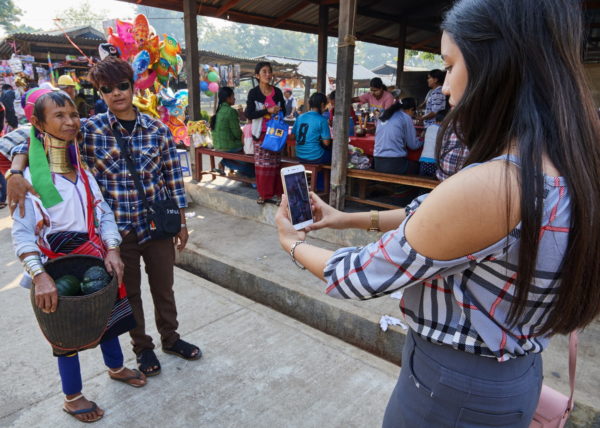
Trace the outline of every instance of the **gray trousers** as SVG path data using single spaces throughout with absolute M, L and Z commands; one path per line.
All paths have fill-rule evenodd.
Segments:
M 528 427 L 538 403 L 543 378 L 541 354 L 534 354 L 499 363 L 496 359 L 483 357 L 456 350 L 448 346 L 439 346 L 426 341 L 410 330 L 403 351 L 402 367 L 399 379 L 388 403 L 383 422 L 383 428 L 502 427 Z

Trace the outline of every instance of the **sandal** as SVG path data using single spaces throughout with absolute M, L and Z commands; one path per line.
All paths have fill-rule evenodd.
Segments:
M 63 411 L 72 416 L 79 421 L 85 423 L 92 423 L 97 421 L 103 418 L 103 415 L 99 415 L 97 418 L 88 420 L 82 420 L 76 417 L 79 415 L 95 412 L 98 408 L 97 404 L 92 401 L 89 402 L 93 405 L 90 407 L 85 409 L 75 410 L 70 410 L 63 406 Z M 81 394 L 71 399 L 65 399 L 66 402 L 70 402 L 75 401 L 83 397 L 83 395 Z
M 265 203 L 265 199 L 264 199 L 261 197 L 259 197 L 256 201 L 256 203 L 260 205 L 264 205 Z
M 161 371 L 161 367 L 160 363 L 152 349 L 144 349 L 137 355 L 136 359 L 138 363 L 138 367 L 141 372 L 148 377 L 157 376 Z M 156 369 L 153 367 L 157 367 Z
M 182 340 L 178 339 L 170 348 L 163 348 L 163 352 L 175 355 L 187 360 L 197 360 L 202 357 L 202 353 L 200 349 L 196 346 Z M 197 352 L 194 356 L 193 352 L 197 350 Z
M 125 383 L 130 386 L 138 388 L 146 385 L 146 377 L 143 373 L 136 369 L 131 370 L 135 374 L 121 378 L 111 376 L 111 374 L 117 374 L 123 371 L 125 368 L 124 366 L 119 369 L 114 371 L 110 368 L 108 369 L 109 373 L 109 377 L 113 380 Z M 141 384 L 132 383 L 133 380 L 142 380 L 145 382 Z

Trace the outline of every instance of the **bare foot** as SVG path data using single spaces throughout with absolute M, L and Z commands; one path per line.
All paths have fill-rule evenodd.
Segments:
M 85 422 L 94 422 L 102 418 L 105 412 L 94 403 L 90 401 L 80 394 L 66 395 L 63 408 L 65 411 L 80 421 Z
M 120 381 L 126 383 L 131 386 L 136 387 L 141 387 L 146 385 L 146 377 L 143 373 L 138 370 L 134 370 L 124 367 L 116 369 L 108 369 L 109 377 L 114 380 Z

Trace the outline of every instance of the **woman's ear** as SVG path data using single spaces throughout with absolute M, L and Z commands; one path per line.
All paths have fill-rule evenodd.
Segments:
M 36 128 L 39 130 L 43 131 L 42 126 L 41 127 L 42 123 L 35 115 L 33 115 L 30 120 L 31 124 Z

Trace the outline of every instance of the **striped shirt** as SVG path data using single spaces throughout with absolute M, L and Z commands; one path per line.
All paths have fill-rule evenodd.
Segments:
M 436 113 L 445 109 L 446 107 L 446 96 L 442 92 L 442 87 L 438 85 L 438 87 L 429 91 L 426 97 L 425 115 L 433 112 Z M 435 123 L 435 117 L 424 121 L 424 126 L 427 127 Z
M 442 181 L 457 173 L 464 165 L 469 154 L 467 146 L 460 141 L 455 133 L 451 133 L 449 137 L 445 138 L 442 143 L 442 149 L 440 155 L 438 166 L 436 170 L 436 176 L 438 180 Z
M 145 191 L 145 197 L 150 205 L 156 200 L 163 200 L 169 197 L 175 200 L 179 208 L 187 207 L 183 179 L 175 144 L 171 132 L 162 122 L 138 111 L 135 127 L 131 136 L 123 127 L 113 113 L 109 111 L 94 116 L 87 120 L 83 120 L 81 129 L 83 136 L 80 145 L 81 158 L 93 174 L 107 202 L 114 213 L 120 233 L 136 232 L 139 244 L 148 240 L 150 236 L 146 220 L 146 211 L 137 193 L 133 179 L 128 170 L 125 158 L 120 155 L 120 148 L 113 135 L 120 132 L 131 153 Z M 12 154 L 27 153 L 28 147 L 23 144 L 14 149 Z
M 517 270 L 521 224 L 517 225 L 508 235 L 492 245 L 476 253 L 448 261 L 433 260 L 420 254 L 412 248 L 405 238 L 405 227 L 410 218 L 427 196 L 423 195 L 406 207 L 407 217 L 398 229 L 385 233 L 380 240 L 361 248 L 344 248 L 337 250 L 329 260 L 324 271 L 328 293 L 331 297 L 361 300 L 383 296 L 401 290 L 400 309 L 407 324 L 424 339 L 437 344 L 445 344 L 466 352 L 495 358 L 500 362 L 526 354 L 541 352 L 549 342 L 548 336 L 533 336 L 548 315 L 558 296 L 560 266 L 567 247 L 570 217 L 570 200 L 564 177 L 546 177 L 544 205 L 539 253 L 536 269 L 524 314 L 514 327 L 510 327 L 507 317 L 515 290 L 514 284 Z M 493 160 L 506 158 L 501 156 Z

